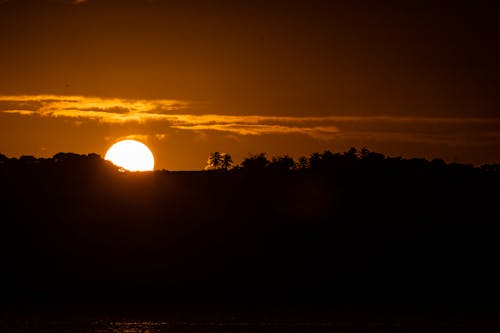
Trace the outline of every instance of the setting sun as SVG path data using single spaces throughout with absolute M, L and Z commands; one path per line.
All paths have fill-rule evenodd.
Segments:
M 109 148 L 105 156 L 105 159 L 111 161 L 112 163 L 129 171 L 152 171 L 154 168 L 154 158 L 150 149 L 144 144 L 135 140 L 124 140 L 116 143 Z

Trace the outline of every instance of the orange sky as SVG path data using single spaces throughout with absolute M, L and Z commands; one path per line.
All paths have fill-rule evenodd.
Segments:
M 394 1 L 287 1 L 263 1 L 45 0 L 1 0 L 0 6 L 0 152 L 12 157 L 23 155 L 50 156 L 61 151 L 103 154 L 111 144 L 121 138 L 136 138 L 148 144 L 157 158 L 157 168 L 176 169 L 202 169 L 210 151 L 231 152 L 236 163 L 250 153 L 288 154 L 295 156 L 323 150 L 342 151 L 351 146 L 365 147 L 393 156 L 443 158 L 454 162 L 481 163 L 500 162 L 499 31 L 496 21 L 500 11 L 496 2 L 478 1 L 462 4 L 458 2 Z

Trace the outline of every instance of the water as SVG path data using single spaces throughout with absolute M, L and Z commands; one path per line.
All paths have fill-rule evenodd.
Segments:
M 28 319 L 6 320 L 5 319 L 0 322 L 0 328 L 2 333 L 15 333 L 37 332 L 54 333 L 63 332 L 116 333 L 156 333 L 171 332 L 200 333 L 223 332 L 233 333 L 258 332 L 343 332 L 342 327 L 347 328 L 354 328 L 349 326 L 329 323 L 263 323 L 233 322 L 229 323 L 219 322 L 190 322 L 172 323 L 160 321 L 129 321 L 125 320 L 121 321 L 99 320 L 90 321 L 80 320 L 59 320 L 37 319 Z M 358 324 L 358 329 L 361 328 Z
M 389 321 L 356 321 L 320 322 L 302 322 L 290 323 L 268 322 L 253 323 L 245 322 L 188 322 L 172 323 L 160 321 L 123 320 L 119 321 L 103 320 L 75 320 L 21 319 L 13 320 L 0 320 L 0 332 L 5 333 L 26 333 L 30 332 L 45 333 L 74 333 L 78 332 L 95 333 L 163 333 L 167 332 L 192 333 L 252 333 L 256 332 L 269 333 L 285 333 L 292 332 L 303 333 L 316 332 L 320 333 L 325 332 L 339 333 L 344 332 L 423 332 L 471 332 L 483 326 L 479 331 L 485 331 L 494 326 L 486 325 L 468 325 L 463 322 L 429 321 L 413 321 L 415 322 L 397 320 Z
M 52 307 L 45 305 L 30 307 L 9 305 L 0 308 L 0 333 L 170 333 L 326 333 L 381 332 L 385 333 L 414 332 L 500 332 L 500 309 L 492 306 L 485 307 L 471 306 L 460 309 L 441 305 L 404 308 L 400 306 L 383 308 L 379 306 L 365 307 L 340 307 L 334 308 L 262 306 L 241 308 L 231 307 L 222 308 L 206 307 L 128 307 L 112 306 L 100 307 L 92 305 L 82 307 L 60 306 Z

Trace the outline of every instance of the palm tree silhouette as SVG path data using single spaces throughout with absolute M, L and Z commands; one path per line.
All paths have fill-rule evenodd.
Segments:
M 207 163 L 209 167 L 213 167 L 213 168 L 217 169 L 221 166 L 222 160 L 223 162 L 222 155 L 218 152 L 214 152 L 210 153 Z
M 222 159 L 220 163 L 221 168 L 225 170 L 227 170 L 232 164 L 233 163 L 231 155 L 227 153 L 226 153 L 222 155 Z

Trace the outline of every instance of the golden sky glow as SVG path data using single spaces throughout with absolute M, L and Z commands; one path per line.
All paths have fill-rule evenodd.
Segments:
M 243 115 L 191 114 L 196 104 L 188 101 L 104 98 L 76 96 L 40 95 L 0 96 L 0 113 L 9 114 L 20 120 L 25 117 L 60 118 L 72 121 L 73 126 L 82 127 L 82 123 L 92 123 L 112 129 L 122 128 L 133 125 L 134 129 L 125 135 L 110 135 L 105 140 L 127 139 L 136 139 L 160 141 L 175 139 L 175 134 L 180 135 L 178 131 L 196 133 L 195 137 L 199 140 L 210 141 L 210 137 L 220 135 L 233 142 L 241 141 L 241 136 L 262 136 L 276 139 L 276 135 L 285 139 L 291 136 L 306 137 L 316 142 L 316 147 L 324 147 L 328 149 L 338 143 L 354 142 L 374 143 L 379 142 L 389 143 L 394 142 L 417 144 L 465 145 L 474 146 L 485 144 L 494 144 L 500 135 L 500 120 L 488 118 L 446 118 L 391 116 L 319 116 L 311 117 Z M 289 147 L 281 153 L 293 153 L 294 147 Z M 246 153 L 252 153 L 249 148 Z
M 352 146 L 365 147 L 391 155 L 433 157 L 469 163 L 492 163 L 500 160 L 500 115 L 497 16 L 498 12 L 487 6 L 450 2 L 437 6 L 423 2 L 405 3 L 352 4 L 331 1 L 305 2 L 290 0 L 285 7 L 281 1 L 233 2 L 124 0 L 120 1 L 42 0 L 38 1 L 0 0 L 0 43 L 4 46 L 0 61 L 0 152 L 12 156 L 28 155 L 50 156 L 60 151 L 104 154 L 106 147 L 120 139 L 133 138 L 144 140 L 155 152 L 158 168 L 177 169 L 202 169 L 210 151 L 231 151 L 236 162 L 250 153 L 288 154 L 296 156 L 327 149 L 340 152 Z M 443 16 L 441 8 L 450 8 Z
M 482 118 L 444 118 L 389 116 L 326 116 L 306 117 L 246 115 L 188 114 L 175 113 L 179 111 L 189 112 L 191 104 L 186 101 L 164 100 L 130 100 L 126 99 L 73 96 L 41 95 L 23 95 L 21 96 L 0 96 L 0 112 L 30 116 L 74 118 L 78 121 L 94 121 L 113 124 L 121 124 L 129 122 L 144 123 L 158 122 L 169 128 L 191 131 L 217 131 L 245 135 L 288 134 L 301 134 L 320 139 L 333 139 L 342 133 L 341 127 L 352 131 L 352 123 L 358 124 L 362 123 L 363 128 L 382 126 L 388 126 L 395 123 L 402 127 L 406 124 L 410 124 L 414 127 L 413 131 L 407 128 L 399 133 L 402 137 L 406 133 L 409 138 L 417 138 L 420 133 L 423 139 L 426 134 L 422 127 L 431 127 L 437 123 L 441 126 L 456 127 L 473 124 L 480 127 L 496 126 L 500 124 L 500 119 Z M 500 133 L 493 128 L 490 134 L 494 135 Z M 160 135 L 165 133 L 155 133 Z

